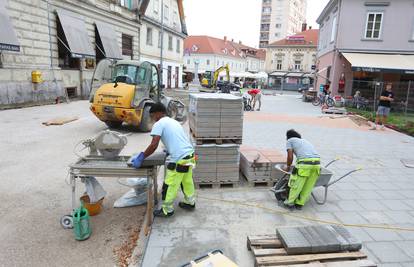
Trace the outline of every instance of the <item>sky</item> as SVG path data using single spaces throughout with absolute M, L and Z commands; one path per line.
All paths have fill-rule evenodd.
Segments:
M 240 40 L 245 44 L 254 47 L 258 47 L 260 31 L 261 6 L 262 0 L 184 0 L 184 10 L 186 17 L 186 22 L 189 35 L 207 35 L 223 39 L 225 35 L 230 40 L 238 41 Z M 314 28 L 318 28 L 316 20 L 329 0 L 308 0 L 307 11 L 307 23 Z

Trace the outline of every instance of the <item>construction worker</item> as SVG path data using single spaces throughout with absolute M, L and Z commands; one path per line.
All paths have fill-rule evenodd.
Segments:
M 261 105 L 261 99 L 262 95 L 261 90 L 257 89 L 252 89 L 248 91 L 248 94 L 252 96 L 252 102 L 253 100 L 252 106 L 252 110 L 254 111 L 256 104 L 257 101 L 259 106 L 257 110 L 258 111 L 260 111 Z
M 284 202 L 285 206 L 290 209 L 295 207 L 298 209 L 302 208 L 308 200 L 318 178 L 320 174 L 320 156 L 315 150 L 313 145 L 305 139 L 302 139 L 300 134 L 292 129 L 287 131 L 286 135 L 287 137 L 287 163 L 284 171 L 290 171 L 293 162 L 294 154 L 296 157 L 296 162 L 291 174 L 288 185 L 290 190 L 288 198 Z
M 151 131 L 152 141 L 145 151 L 141 153 L 132 160 L 134 168 L 140 168 L 144 159 L 151 155 L 158 147 L 160 140 L 162 141 L 169 155 L 166 166 L 167 170 L 162 190 L 162 208 L 154 211 L 154 216 L 165 217 L 171 217 L 174 213 L 174 201 L 180 188 L 182 189 L 184 196 L 184 200 L 179 203 L 179 207 L 188 210 L 195 210 L 195 192 L 192 174 L 192 169 L 195 165 L 194 149 L 187 135 L 181 125 L 175 120 L 167 116 L 165 106 L 161 103 L 154 103 L 149 111 L 151 118 L 155 123 Z

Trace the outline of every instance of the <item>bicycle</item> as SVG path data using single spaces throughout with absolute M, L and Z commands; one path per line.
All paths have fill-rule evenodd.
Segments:
M 325 104 L 329 107 L 333 107 L 335 103 L 334 99 L 329 95 L 326 96 L 321 94 L 315 98 L 312 103 L 315 106 L 319 106 L 319 105 L 323 106 Z

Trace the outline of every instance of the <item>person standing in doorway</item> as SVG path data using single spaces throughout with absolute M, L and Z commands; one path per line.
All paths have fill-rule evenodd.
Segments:
M 385 89 L 381 94 L 379 103 L 376 115 L 376 118 L 375 123 L 371 129 L 372 130 L 376 130 L 378 125 L 379 127 L 380 125 L 380 129 L 383 130 L 387 121 L 390 112 L 391 104 L 394 100 L 394 95 L 392 91 L 392 83 L 387 83 Z

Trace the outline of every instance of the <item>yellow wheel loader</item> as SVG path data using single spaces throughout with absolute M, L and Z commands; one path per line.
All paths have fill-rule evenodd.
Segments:
M 157 66 L 149 62 L 143 62 L 128 60 L 113 61 L 108 59 L 105 59 L 100 61 L 96 68 L 92 79 L 90 99 L 91 104 L 90 109 L 98 119 L 104 122 L 111 128 L 115 128 L 120 127 L 123 123 L 137 127 L 140 131 L 147 132 L 151 130 L 153 122 L 150 117 L 149 110 L 152 103 L 161 102 L 167 107 L 167 112 L 169 116 L 181 122 L 186 120 L 184 104 L 178 100 L 174 100 L 162 94 L 162 87 L 160 83 L 160 75 Z

